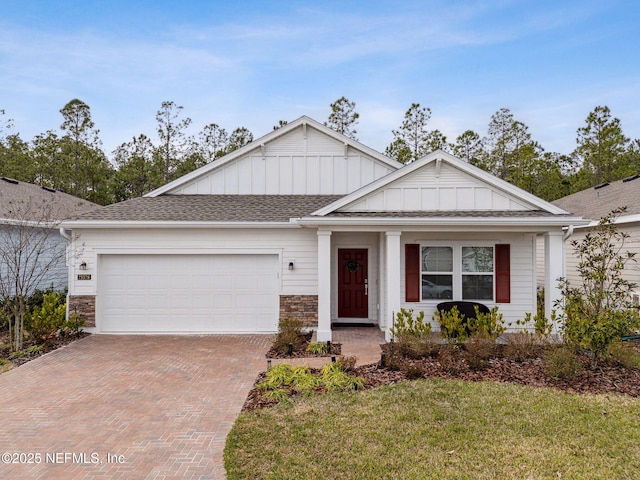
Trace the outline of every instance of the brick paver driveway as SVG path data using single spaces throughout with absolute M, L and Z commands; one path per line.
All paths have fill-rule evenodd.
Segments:
M 265 354 L 272 339 L 267 335 L 159 336 L 124 336 L 94 335 L 81 340 L 0 376 L 0 478 L 121 479 L 151 479 L 188 478 L 223 479 L 222 453 L 226 437 L 258 372 L 266 368 Z

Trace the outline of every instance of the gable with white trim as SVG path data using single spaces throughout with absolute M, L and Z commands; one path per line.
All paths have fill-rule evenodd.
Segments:
M 324 195 L 347 194 L 388 174 L 397 168 L 390 160 L 377 158 L 364 149 L 360 150 L 355 142 L 342 141 L 311 124 L 299 122 L 297 126 L 268 139 L 263 143 L 253 142 L 253 148 L 230 161 L 219 160 L 204 167 L 208 171 L 177 186 L 165 193 L 182 195 L 197 194 L 230 194 L 285 195 L 293 194 Z
M 351 212 L 414 211 L 520 211 L 533 210 L 537 208 L 510 194 L 484 182 L 446 162 L 441 163 L 431 162 L 344 207 L 338 211 Z

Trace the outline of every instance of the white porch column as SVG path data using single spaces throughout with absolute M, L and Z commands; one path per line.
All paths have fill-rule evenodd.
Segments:
M 387 340 L 390 340 L 391 336 L 389 329 L 393 326 L 394 316 L 400 310 L 401 302 L 401 293 L 400 289 L 401 271 L 400 267 L 401 263 L 401 253 L 400 242 L 401 232 L 386 232 L 386 250 L 385 254 L 386 260 L 386 294 L 387 298 L 385 315 L 385 319 L 387 327 L 385 335 Z
M 558 287 L 558 279 L 565 276 L 564 267 L 565 262 L 564 253 L 563 231 L 552 231 L 544 234 L 545 281 L 544 285 L 545 303 L 545 315 L 550 319 L 555 302 L 561 298 L 560 290 Z
M 323 231 L 319 230 L 317 233 L 318 237 L 318 319 L 317 342 L 332 341 L 331 320 L 331 231 Z

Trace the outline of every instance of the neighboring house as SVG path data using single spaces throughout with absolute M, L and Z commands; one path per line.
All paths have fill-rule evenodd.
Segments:
M 66 249 L 68 242 L 60 235 L 59 224 L 64 218 L 96 208 L 98 205 L 52 189 L 11 179 L 0 177 L 0 295 L 14 295 L 16 291 L 16 281 L 19 284 L 17 288 L 19 292 L 31 294 L 35 288 L 64 290 L 68 283 L 68 270 L 65 260 Z
M 640 260 L 640 175 L 635 175 L 622 180 L 604 184 L 575 193 L 557 200 L 552 203 L 563 209 L 591 220 L 589 224 L 570 228 L 568 232 L 570 242 L 574 240 L 580 242 L 584 237 L 601 219 L 615 209 L 622 207 L 627 207 L 627 211 L 616 220 L 618 230 L 627 233 L 629 237 L 622 247 L 623 251 L 634 252 Z M 570 284 L 576 285 L 582 283 L 576 269 L 578 260 L 571 245 L 567 244 L 566 249 L 566 277 Z M 640 285 L 640 269 L 638 264 L 634 262 L 628 262 L 622 276 L 627 280 Z
M 79 313 L 95 333 L 225 333 L 277 331 L 278 319 L 295 315 L 317 330 L 318 341 L 331 340 L 333 322 L 374 323 L 387 332 L 401 307 L 423 310 L 430 319 L 438 303 L 446 299 L 479 301 L 489 306 L 498 305 L 506 320 L 513 322 L 536 310 L 536 236 L 546 238 L 547 295 L 555 299 L 558 292 L 552 280 L 561 275 L 563 226 L 582 223 L 567 212 L 440 150 L 405 166 L 304 116 L 285 126 L 142 197 L 112 205 L 66 220 L 62 226 L 74 235 L 71 249 L 84 248 L 70 267 L 70 311 Z M 89 270 L 78 271 L 83 262 Z

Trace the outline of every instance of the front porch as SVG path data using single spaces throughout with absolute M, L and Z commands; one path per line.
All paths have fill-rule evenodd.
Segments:
M 425 318 L 431 319 L 439 302 L 447 300 L 477 300 L 491 307 L 498 306 L 506 321 L 515 330 L 517 320 L 522 320 L 528 312 L 535 313 L 537 306 L 536 290 L 537 238 L 544 238 L 544 278 L 546 315 L 550 316 L 555 300 L 560 297 L 556 280 L 564 274 L 564 242 L 561 228 L 541 230 L 529 227 L 499 231 L 489 226 L 472 231 L 455 228 L 429 227 L 393 230 L 345 228 L 321 228 L 317 229 L 318 249 L 318 262 L 317 341 L 335 341 L 333 325 L 344 323 L 363 323 L 377 325 L 388 341 L 396 313 L 402 308 L 425 312 Z M 432 248 L 449 250 L 452 256 L 450 262 L 456 264 L 443 274 L 426 272 L 424 254 Z M 474 270 L 478 270 L 487 284 L 482 297 L 472 298 L 465 282 L 471 274 L 479 274 Z M 452 290 L 431 295 L 425 286 L 434 277 L 447 278 Z M 469 268 L 468 253 L 477 250 L 489 255 L 488 266 L 481 269 Z M 358 258 L 348 256 L 356 253 L 361 254 Z M 505 249 L 508 256 L 500 254 Z M 355 310 L 349 309 L 357 303 Z

